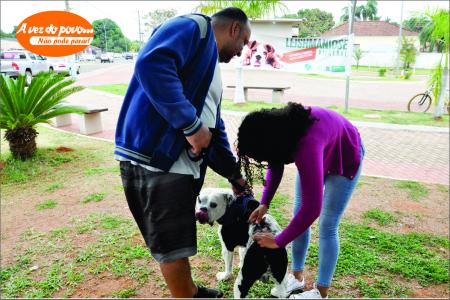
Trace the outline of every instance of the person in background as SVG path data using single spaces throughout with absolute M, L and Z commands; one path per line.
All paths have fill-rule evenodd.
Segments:
M 248 43 L 251 31 L 248 19 L 244 12 L 237 8 L 226 8 L 209 17 L 201 14 L 192 14 L 172 18 L 156 28 L 137 58 L 135 69 L 126 93 L 117 124 L 115 142 L 115 157 L 119 162 L 124 191 L 131 212 L 153 257 L 157 261 L 172 296 L 186 298 L 220 298 L 223 294 L 218 290 L 200 286 L 193 283 L 189 260 L 197 251 L 195 209 L 196 198 L 202 186 L 207 166 L 236 184 L 245 185 L 245 181 L 240 174 L 236 160 L 230 149 L 223 121 L 220 116 L 222 85 L 219 62 L 227 63 L 235 56 L 240 56 L 243 46 Z

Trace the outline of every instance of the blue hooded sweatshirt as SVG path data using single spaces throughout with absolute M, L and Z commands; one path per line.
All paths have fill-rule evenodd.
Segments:
M 216 66 L 218 53 L 210 17 L 198 14 L 191 14 L 170 19 L 154 30 L 151 37 L 138 56 L 132 78 L 126 93 L 117 124 L 115 140 L 115 154 L 133 161 L 160 169 L 167 172 L 185 148 L 190 146 L 185 137 L 195 134 L 202 125 L 200 117 Z M 205 154 L 204 163 L 221 175 L 229 179 L 238 172 L 236 160 L 230 148 L 223 121 L 220 116 L 220 104 L 219 106 L 212 141 Z M 205 168 L 200 172 L 204 177 Z

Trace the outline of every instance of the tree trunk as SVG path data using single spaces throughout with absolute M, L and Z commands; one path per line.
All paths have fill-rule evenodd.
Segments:
M 30 127 L 20 127 L 13 130 L 8 129 L 5 134 L 5 138 L 9 143 L 9 147 L 12 154 L 15 159 L 25 160 L 29 158 L 33 157 L 36 151 L 36 137 L 38 133 L 34 128 Z
M 448 60 L 448 51 L 444 51 L 444 55 L 446 55 L 446 60 L 441 80 L 441 89 L 438 98 L 433 116 L 436 120 L 437 119 L 441 118 L 444 112 L 444 108 L 445 98 L 449 77 Z

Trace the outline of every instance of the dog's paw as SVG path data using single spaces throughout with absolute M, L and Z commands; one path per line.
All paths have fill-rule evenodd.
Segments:
M 222 272 L 218 272 L 216 275 L 216 279 L 219 281 L 224 281 L 230 279 L 232 274 L 230 273 Z

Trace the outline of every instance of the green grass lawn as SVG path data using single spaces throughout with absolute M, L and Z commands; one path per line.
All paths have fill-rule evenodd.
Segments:
M 420 125 L 444 127 L 449 127 L 449 118 L 448 114 L 444 114 L 442 120 L 434 120 L 430 113 L 418 113 L 398 111 L 379 110 L 356 108 L 351 108 L 347 114 L 343 113 L 344 109 L 336 106 L 329 106 L 328 108 L 332 109 L 342 114 L 351 120 L 373 122 L 408 125 Z M 249 112 L 263 108 L 282 107 L 284 104 L 276 104 L 264 102 L 248 101 L 242 104 L 235 105 L 230 99 L 224 99 L 222 102 L 222 109 L 225 110 Z M 115 85 L 110 85 L 94 86 L 89 88 L 119 95 L 125 95 L 127 84 L 117 84 Z M 372 118 L 374 114 L 377 118 Z
M 378 70 L 382 68 L 383 67 L 376 67 L 362 66 L 360 65 L 357 70 L 356 65 L 353 65 L 352 68 L 353 71 L 363 71 L 374 72 L 374 76 L 378 74 Z M 415 68 L 415 74 L 418 75 L 430 75 L 432 71 L 432 69 Z M 389 71 L 390 71 L 394 70 L 394 68 L 385 68 Z
M 157 265 L 151 257 L 126 206 L 117 163 L 113 158 L 113 144 L 38 126 L 38 154 L 33 160 L 23 162 L 12 159 L 6 141 L 1 144 L 1 161 L 3 168 L 1 172 L 2 192 L 1 210 L 2 224 L 2 243 L 8 243 L 11 238 L 17 239 L 11 248 L 2 248 L 1 293 L 4 298 L 55 298 L 76 297 L 97 298 L 96 289 L 106 285 L 111 288 L 104 292 L 103 297 L 169 297 Z M 330 296 L 342 298 L 351 297 L 408 297 L 414 294 L 417 285 L 427 289 L 449 284 L 448 237 L 419 232 L 399 233 L 395 230 L 403 218 L 412 218 L 407 213 L 397 214 L 387 212 L 381 209 L 370 209 L 363 213 L 363 218 L 360 223 L 351 218 L 344 218 L 340 231 L 341 251 Z M 220 241 L 217 235 L 218 226 L 198 225 L 198 253 L 192 261 L 193 276 L 196 282 L 210 286 L 216 285 L 224 291 L 226 297 L 232 297 L 233 281 L 216 283 L 215 274 L 223 269 Z M 448 195 L 448 186 L 434 185 L 423 186 L 412 182 L 402 183 L 392 180 L 362 176 L 356 191 L 366 201 L 377 203 L 377 197 L 384 201 L 393 193 L 385 190 L 386 185 L 395 190 L 396 194 L 411 198 L 412 203 L 417 204 L 438 193 Z M 272 203 L 270 212 L 283 227 L 289 222 L 292 200 L 282 192 L 278 192 Z M 306 265 L 314 275 L 318 264 L 317 223 L 312 228 L 312 238 Z M 259 282 L 251 289 L 249 297 L 259 298 L 269 296 L 272 285 Z M 229 187 L 227 181 L 209 170 L 204 186 L 217 187 Z M 57 218 L 61 218 L 45 230 L 37 230 L 35 226 Z M 21 221 L 17 235 L 12 236 L 4 229 L 16 226 Z M 60 145 L 75 150 L 71 152 L 57 152 Z M 262 186 L 254 184 L 257 198 L 261 195 Z M 239 272 L 235 264 L 234 275 Z M 5 257 L 9 258 L 7 263 L 2 262 Z M 8 224 L 7 217 L 15 224 Z
M 375 72 L 373 76 L 374 77 L 368 76 L 359 76 L 354 74 L 350 77 L 350 81 L 397 81 L 404 82 L 417 81 L 421 81 L 421 79 L 417 78 L 404 79 L 390 76 L 386 76 L 380 77 Z M 345 75 L 339 76 L 334 76 L 319 74 L 299 74 L 297 75 L 301 77 L 316 78 L 330 79 L 337 80 L 346 80 L 346 79 Z

